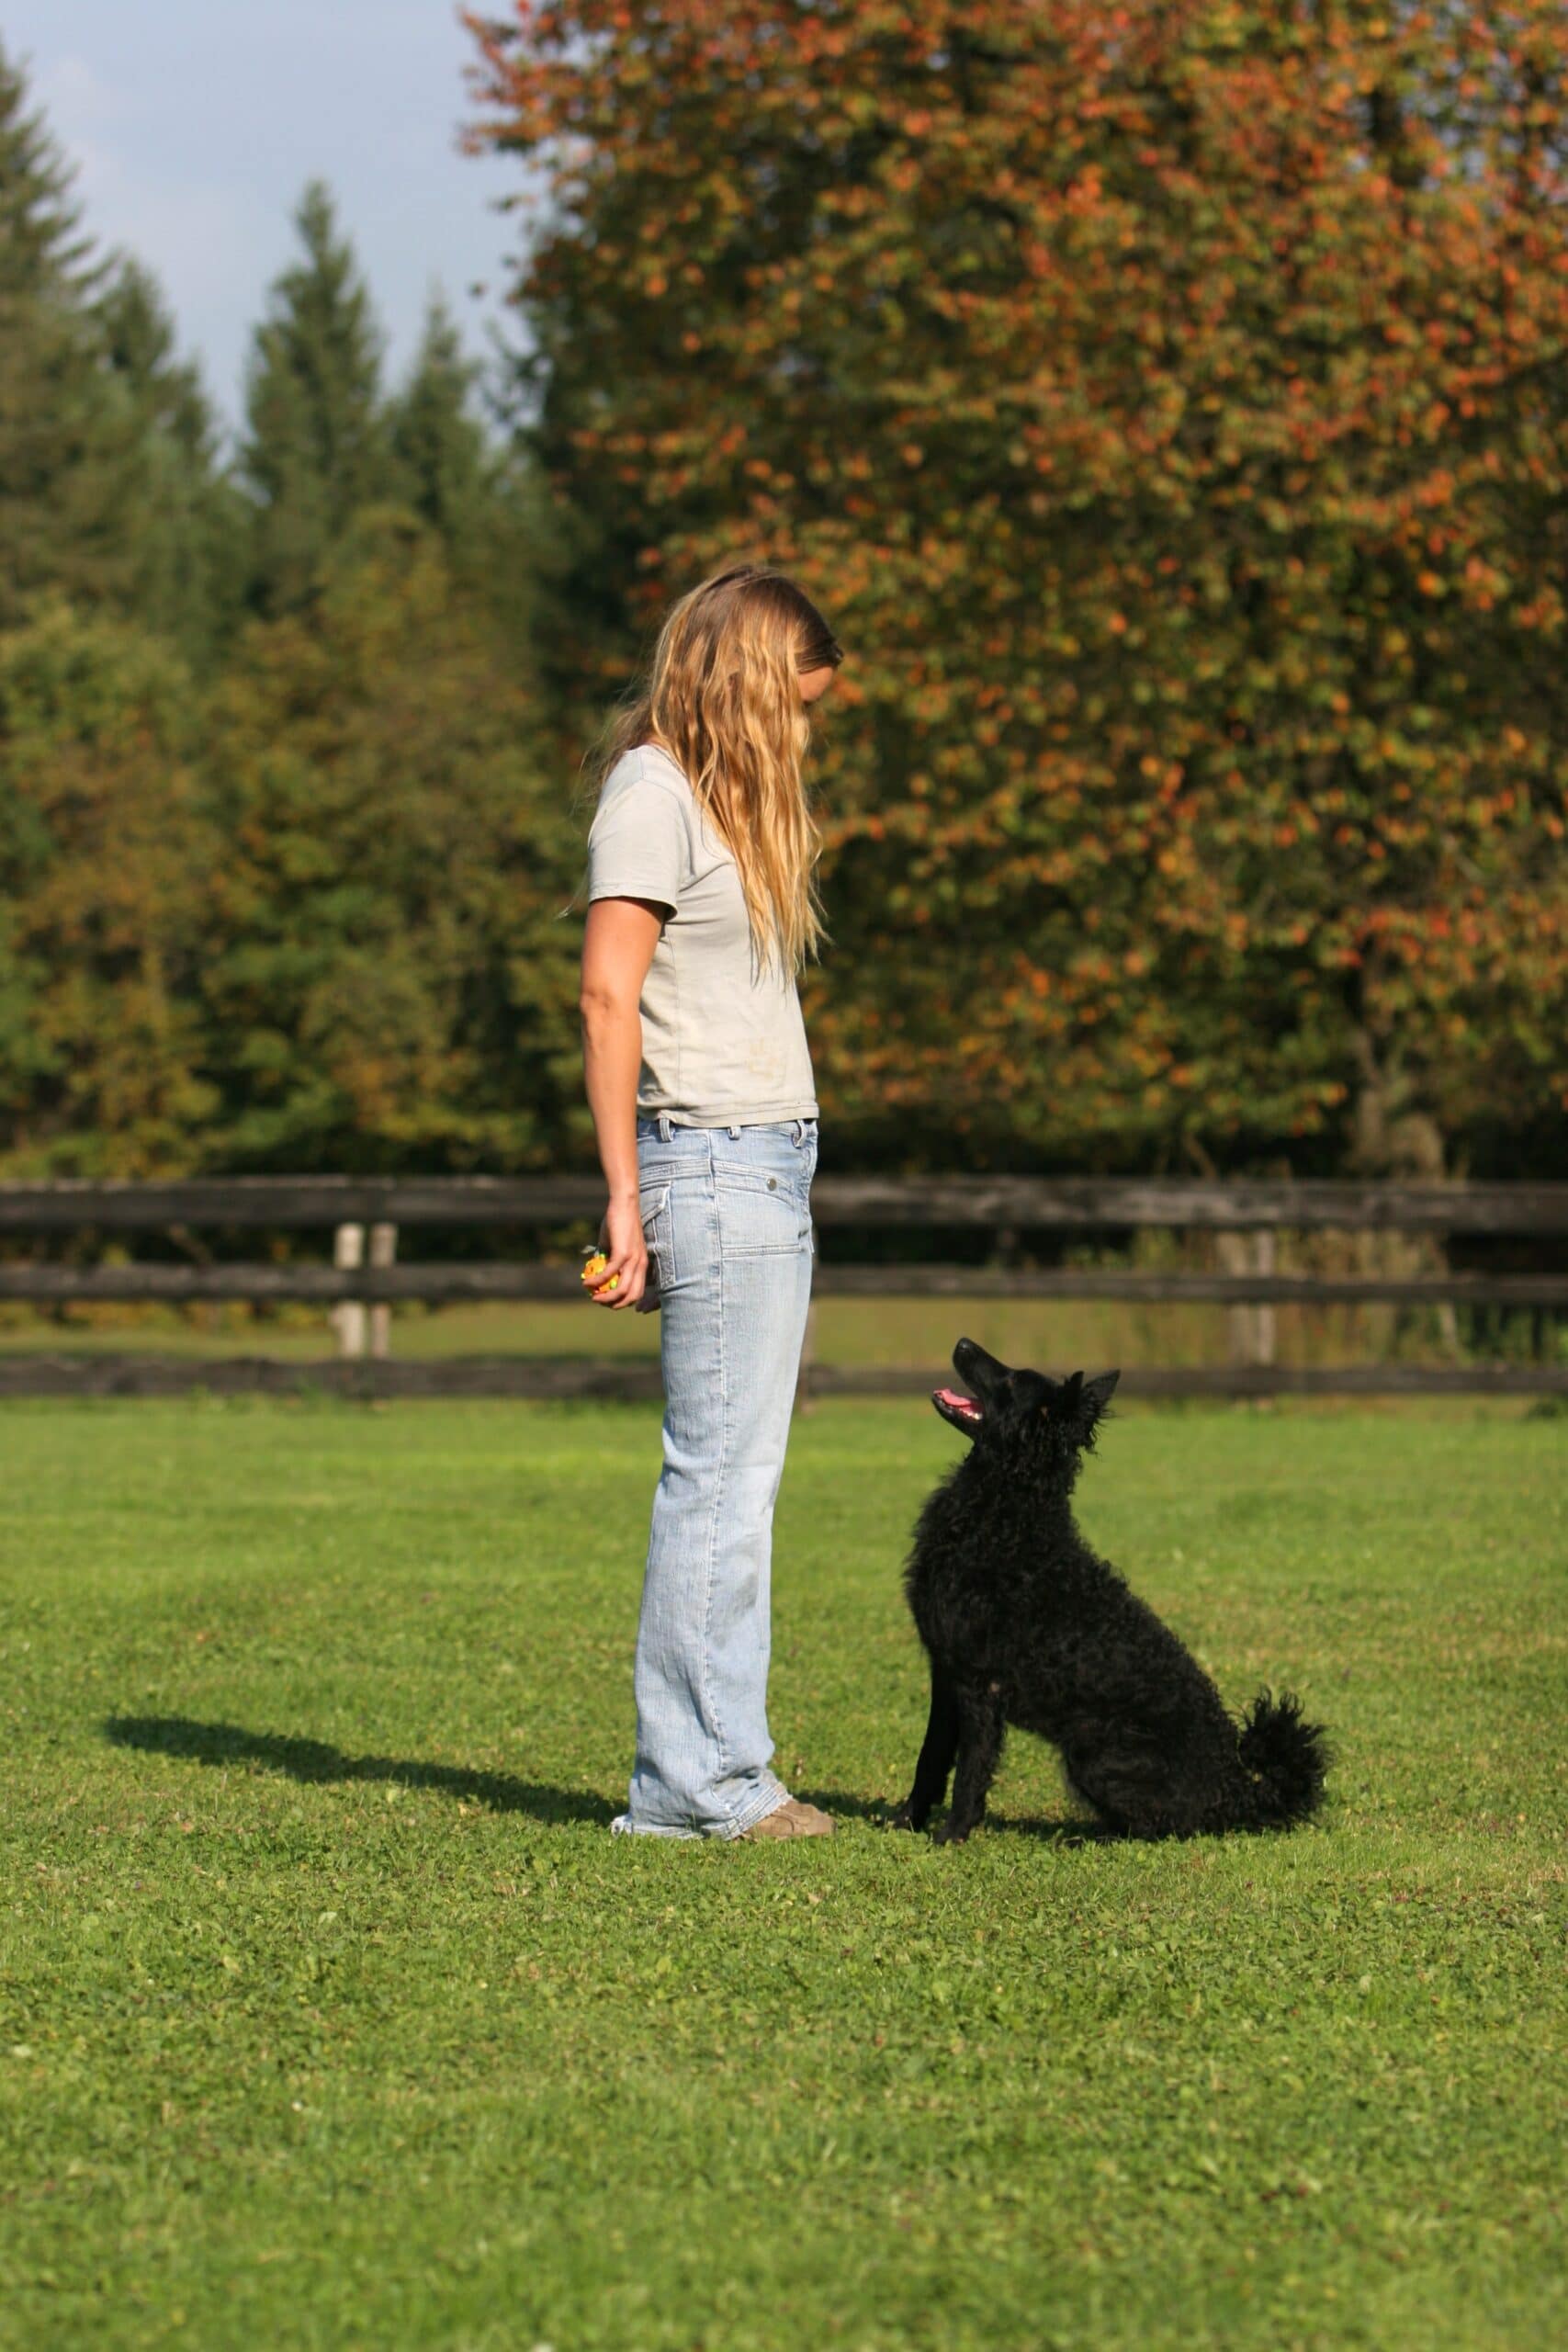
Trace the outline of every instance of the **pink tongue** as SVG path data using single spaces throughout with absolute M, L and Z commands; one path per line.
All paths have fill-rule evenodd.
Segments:
M 938 1391 L 939 1397 L 944 1402 L 958 1408 L 973 1411 L 975 1408 L 974 1399 L 945 1387 Z

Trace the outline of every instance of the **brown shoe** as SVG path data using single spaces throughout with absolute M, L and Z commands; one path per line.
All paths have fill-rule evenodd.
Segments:
M 816 1807 L 791 1797 L 740 1835 L 739 1842 L 765 1838 L 781 1838 L 833 1834 L 835 1825 L 831 1816 Z

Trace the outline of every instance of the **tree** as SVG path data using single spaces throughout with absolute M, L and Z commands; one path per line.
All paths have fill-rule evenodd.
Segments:
M 420 349 L 407 384 L 390 408 L 389 436 L 400 493 L 416 514 L 441 536 L 453 560 L 460 563 L 480 536 L 491 468 L 483 427 L 472 409 L 478 366 L 464 356 L 457 329 L 443 300 L 436 299 L 428 309 Z
M 392 482 L 380 391 L 381 335 L 350 245 L 338 233 L 331 195 L 320 181 L 309 184 L 295 217 L 304 256 L 275 281 L 269 314 L 256 332 L 246 382 L 247 436 L 241 456 L 242 476 L 257 502 L 253 598 L 259 610 L 274 614 L 299 608 L 313 593 L 321 568 L 361 509 L 387 496 Z
M 428 311 L 422 343 L 407 381 L 389 409 L 395 495 L 440 537 L 456 589 L 487 615 L 527 675 L 532 672 L 532 639 L 543 506 L 525 452 L 495 443 L 478 408 L 482 368 L 464 354 L 457 330 L 443 300 L 435 299 Z
M 579 852 L 557 785 L 533 769 L 534 711 L 487 629 L 454 593 L 439 540 L 396 509 L 367 514 L 327 566 L 313 609 L 249 628 L 215 701 L 210 747 L 211 815 L 226 846 L 212 900 L 221 940 L 205 979 L 210 1035 L 221 1044 L 220 1103 L 208 1148 L 222 1166 L 369 1170 L 547 1166 L 577 1113 L 574 940 L 557 916 L 576 885 Z
M 244 502 L 221 470 L 216 430 L 197 368 L 176 357 L 173 325 L 155 282 L 141 264 L 122 257 L 94 308 L 111 389 L 122 406 L 130 483 L 127 523 L 132 551 L 130 598 L 145 625 L 167 633 L 198 669 L 209 669 L 237 623 L 243 583 Z
M 102 278 L 71 197 L 71 175 L 39 116 L 29 110 L 24 79 L 0 48 L 0 627 L 17 619 L 33 595 L 53 587 L 91 601 L 126 596 L 131 573 L 127 522 L 129 453 L 127 430 L 106 392 L 100 343 L 91 308 Z
M 0 1159 L 8 1177 L 148 1177 L 184 1170 L 197 1157 L 214 1096 L 199 1072 L 204 1046 L 198 985 L 215 847 L 201 819 L 190 731 L 191 680 L 167 648 L 118 620 L 80 616 L 57 601 L 44 605 L 27 626 L 0 635 Z
M 1526 1133 L 1558 1154 L 1568 1133 L 1565 574 L 1568 571 L 1568 62 L 1553 0 L 1452 9 L 1237 8 L 1215 0 L 876 3 L 803 10 L 771 0 L 565 0 L 472 23 L 489 101 L 473 140 L 548 163 L 554 199 L 516 289 L 533 332 L 537 445 L 570 513 L 577 556 L 556 659 L 582 704 L 603 696 L 661 600 L 719 559 L 763 552 L 795 569 L 851 647 L 829 725 L 831 984 L 814 991 L 813 1031 L 826 1097 L 863 1152 L 904 1153 L 912 1119 L 970 1159 L 1154 1163 L 1187 1150 L 1324 1167 L 1422 1131 L 1446 1162 Z

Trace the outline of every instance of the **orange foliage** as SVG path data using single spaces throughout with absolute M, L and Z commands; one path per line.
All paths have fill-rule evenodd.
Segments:
M 849 645 L 824 765 L 834 951 L 809 1008 L 827 1109 L 870 1149 L 907 1155 L 956 1126 L 966 1157 L 1153 1160 L 1190 1143 L 1327 1164 L 1343 1150 L 1351 1095 L 1370 1082 L 1483 1159 L 1505 1134 L 1561 1134 L 1568 1085 L 1564 581 L 1568 581 L 1568 57 L 1556 0 L 1383 11 L 1165 0 L 781 6 L 757 0 L 570 0 L 470 19 L 478 49 L 476 146 L 502 146 L 547 167 L 520 285 L 547 383 L 539 438 L 588 548 L 581 609 L 614 615 L 592 653 L 605 680 L 666 596 L 718 558 L 762 551 L 795 570 Z

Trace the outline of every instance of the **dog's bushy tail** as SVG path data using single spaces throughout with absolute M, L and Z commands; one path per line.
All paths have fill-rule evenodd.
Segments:
M 1292 1826 L 1310 1817 L 1322 1803 L 1330 1753 L 1323 1727 L 1303 1720 L 1301 1701 L 1290 1692 L 1281 1692 L 1277 1699 L 1266 1689 L 1255 1701 L 1244 1719 L 1238 1740 L 1239 1758 L 1256 1791 L 1256 1822 L 1258 1826 Z

